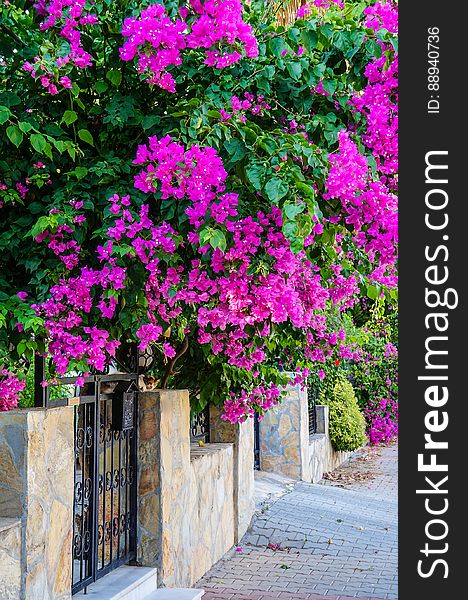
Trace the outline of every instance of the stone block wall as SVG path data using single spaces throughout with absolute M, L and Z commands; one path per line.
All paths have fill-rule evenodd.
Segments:
M 235 524 L 234 513 L 234 478 L 233 445 L 226 443 L 210 443 L 202 448 L 196 447 L 191 450 L 189 504 L 188 516 L 189 537 L 191 545 L 189 559 L 190 568 L 185 577 L 186 585 L 191 585 L 200 579 L 230 548 L 235 543 L 234 534 Z
M 309 435 L 308 430 L 308 418 L 307 395 L 306 391 L 301 390 L 300 385 L 286 387 L 287 393 L 283 398 L 281 404 L 267 412 L 265 416 L 260 422 L 260 464 L 261 470 L 278 473 L 294 479 L 308 480 L 308 472 L 307 448 Z
M 137 502 L 138 506 L 137 561 L 140 565 L 157 567 L 160 587 L 190 587 L 247 531 L 254 512 L 253 444 L 253 424 L 250 420 L 240 426 L 223 422 L 217 409 L 212 410 L 211 419 L 213 442 L 202 447 L 190 445 L 190 405 L 187 391 L 165 390 L 140 394 L 139 409 Z M 71 600 L 74 448 L 74 408 L 68 407 L 18 410 L 0 414 L 0 599 L 5 600 Z
M 329 421 L 329 407 L 325 405 L 316 405 L 317 421 L 317 432 L 309 437 L 309 445 L 308 449 L 309 465 L 308 471 L 310 477 L 309 481 L 313 483 L 320 481 L 323 477 L 324 473 L 332 471 L 349 459 L 353 452 L 347 452 L 337 451 L 333 449 L 328 433 Z
M 4 517 L 0 517 L 0 598 L 3 600 L 18 600 L 21 596 L 21 523 L 19 519 Z
M 188 392 L 179 390 L 162 390 L 140 394 L 139 468 L 139 510 L 138 563 L 144 565 L 157 567 L 160 587 L 189 587 L 199 579 L 235 542 L 248 526 L 254 511 L 253 465 L 253 432 L 248 426 L 231 426 L 220 420 L 214 408 L 210 417 L 213 442 L 202 447 L 190 445 L 190 409 Z
M 255 510 L 254 489 L 254 426 L 253 419 L 248 419 L 242 424 L 232 424 L 221 419 L 222 410 L 218 407 L 210 405 L 210 442 L 227 442 L 233 444 L 233 474 L 235 483 L 234 488 L 234 542 L 238 543 L 249 527 Z
M 20 554 L 21 572 L 20 593 L 14 600 L 29 600 L 37 597 L 43 600 L 68 600 L 71 596 L 71 588 L 73 501 L 74 446 L 73 437 L 74 416 L 73 407 L 56 407 L 45 409 L 16 410 L 0 414 L 0 517 L 15 518 L 20 521 Z M 18 534 L 10 531 L 9 536 Z
M 333 449 L 328 434 L 328 406 L 317 406 L 317 433 L 310 435 L 307 392 L 298 385 L 286 387 L 287 393 L 280 405 L 269 411 L 259 425 L 260 439 L 260 464 L 261 470 L 278 473 L 294 479 L 315 483 L 320 480 L 325 472 L 332 471 L 348 459 L 352 453 L 338 452 Z

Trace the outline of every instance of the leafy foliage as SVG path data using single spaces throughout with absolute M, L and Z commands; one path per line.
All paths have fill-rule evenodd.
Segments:
M 287 28 L 277 25 L 270 5 L 257 0 L 246 6 L 227 0 L 218 5 L 236 18 L 235 42 L 222 37 L 202 42 L 196 28 L 200 18 L 221 19 L 209 6 L 193 1 L 188 9 L 175 1 L 164 2 L 165 14 L 153 2 L 103 0 L 99 2 L 53 3 L 57 14 L 50 21 L 51 2 L 16 0 L 3 7 L 0 35 L 0 132 L 0 364 L 17 373 L 28 371 L 35 351 L 51 355 L 50 376 L 105 368 L 120 344 L 136 341 L 156 352 L 154 373 L 162 385 L 191 388 L 200 407 L 214 395 L 219 402 L 229 401 L 235 419 L 266 410 L 279 399 L 275 391 L 286 379 L 277 368 L 279 361 L 287 371 L 316 374 L 322 362 L 335 352 L 344 312 L 361 296 L 395 298 L 394 258 L 368 243 L 387 235 L 385 249 L 397 243 L 374 210 L 372 222 L 351 214 L 343 195 L 329 195 L 331 168 L 342 177 L 343 150 L 338 139 L 344 130 L 360 157 L 364 204 L 372 185 L 386 185 L 382 203 L 395 194 L 393 172 L 386 172 L 380 134 L 371 129 L 367 100 L 356 109 L 356 97 L 372 97 L 369 64 L 388 87 L 388 97 L 395 102 L 391 65 L 395 64 L 395 33 L 371 1 L 313 8 Z M 187 215 L 195 199 L 189 195 L 164 194 L 162 177 L 146 190 L 132 184 L 149 165 L 134 161 L 141 147 L 168 138 L 189 154 L 195 147 L 219 157 L 224 186 L 210 202 L 231 195 L 217 214 L 212 204 L 196 224 Z M 150 23 L 156 28 L 160 18 L 185 22 L 179 56 L 168 62 L 154 80 L 140 64 L 157 58 L 159 50 L 138 43 L 126 34 L 147 8 L 161 14 Z M 163 299 L 156 304 L 155 286 L 130 224 L 143 222 L 146 213 L 151 222 L 142 235 L 160 269 L 156 277 Z M 260 304 L 260 290 L 267 290 L 265 316 L 252 316 L 252 306 Z M 212 327 L 213 317 L 225 305 L 230 317 L 225 324 Z M 245 240 L 264 218 L 271 220 L 250 246 Z M 199 276 L 213 283 L 209 293 L 192 285 Z M 135 59 L 121 51 L 126 43 L 135 43 Z M 182 167 L 174 163 L 168 180 L 172 186 Z M 77 11 L 70 30 L 63 27 L 70 10 Z M 273 308 L 273 291 L 280 285 L 283 297 Z M 382 121 L 394 126 L 393 103 Z M 300 317 L 288 300 L 294 297 L 303 312 Z M 165 247 L 156 247 L 155 235 L 163 234 Z M 209 325 L 201 322 L 202 309 L 211 316 Z M 236 238 L 236 228 L 243 228 L 242 240 Z M 228 299 L 222 292 L 231 284 Z
M 359 409 L 357 401 L 352 385 L 347 381 L 340 380 L 336 383 L 330 395 L 322 392 L 319 397 L 319 401 L 329 406 L 329 430 L 330 440 L 335 450 L 340 451 L 353 451 L 367 443 L 367 439 L 365 435 L 365 421 L 363 416 Z

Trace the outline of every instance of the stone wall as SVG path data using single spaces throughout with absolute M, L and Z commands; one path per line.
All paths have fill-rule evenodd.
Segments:
M 286 387 L 287 393 L 283 398 L 280 405 L 268 411 L 265 416 L 260 422 L 260 464 L 261 470 L 279 473 L 294 479 L 308 480 L 308 471 L 307 449 L 309 433 L 308 426 L 307 393 L 301 389 L 299 385 Z
M 3 600 L 18 600 L 21 596 L 21 524 L 19 519 L 4 517 L 0 517 L 0 598 Z
M 332 471 L 349 458 L 351 453 L 338 452 L 333 449 L 328 434 L 328 406 L 317 406 L 317 433 L 309 436 L 309 422 L 307 392 L 298 385 L 286 387 L 287 392 L 280 405 L 269 411 L 259 424 L 260 438 L 260 464 L 261 470 L 278 473 L 294 479 L 315 483 L 320 480 L 325 472 Z
M 240 539 L 248 527 L 254 512 L 253 448 L 253 425 L 251 420 L 241 425 L 231 425 L 221 420 L 219 410 L 213 409 L 210 418 L 214 443 L 190 447 L 190 410 L 188 391 L 166 390 L 140 394 L 138 446 L 138 494 L 137 561 L 140 565 L 157 567 L 160 587 L 190 587 Z M 55 408 L 18 410 L 0 414 L 0 599 L 5 600 L 71 600 L 74 448 L 74 407 Z
M 143 565 L 157 566 L 160 587 L 178 587 L 191 586 L 231 547 L 248 526 L 254 511 L 253 468 L 253 433 L 251 425 L 231 426 L 218 419 L 219 415 L 214 408 L 211 417 L 213 443 L 202 446 L 190 446 L 190 409 L 188 391 L 163 390 L 141 394 L 140 402 L 139 467 L 139 517 L 138 562 Z
M 15 596 L 15 600 L 29 600 L 37 597 L 43 600 L 63 600 L 71 598 L 71 563 L 73 508 L 73 482 L 74 462 L 73 423 L 74 416 L 73 407 L 58 407 L 46 409 L 33 409 L 4 412 L 0 417 L 0 517 L 19 518 L 21 525 L 20 557 L 22 574 L 20 595 Z
M 210 409 L 210 442 L 225 442 L 232 443 L 234 451 L 233 456 L 234 466 L 233 473 L 235 482 L 234 489 L 234 533 L 235 543 L 239 542 L 249 527 L 255 510 L 254 489 L 254 428 L 253 419 L 248 419 L 242 424 L 232 424 L 221 419 L 221 409 L 212 405 Z
M 310 479 L 308 481 L 315 483 L 319 481 L 323 478 L 324 473 L 332 471 L 349 459 L 353 452 L 334 451 L 328 434 L 329 420 L 329 407 L 325 405 L 316 405 L 317 423 L 317 432 L 309 437 L 309 446 L 308 450 L 309 462 L 309 466 L 308 470 Z
M 201 578 L 230 548 L 234 543 L 234 464 L 233 457 L 234 449 L 232 444 L 224 443 L 209 443 L 202 448 L 193 447 L 191 452 L 190 473 L 189 508 L 187 515 L 191 547 L 189 555 L 189 571 L 185 577 L 186 585 L 190 586 Z

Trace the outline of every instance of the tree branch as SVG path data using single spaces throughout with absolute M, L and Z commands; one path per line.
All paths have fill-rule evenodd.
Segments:
M 167 385 L 169 379 L 173 372 L 174 367 L 176 363 L 183 354 L 185 354 L 188 349 L 188 338 L 186 335 L 180 348 L 176 354 L 169 363 L 167 367 L 163 378 L 161 382 L 161 389 L 165 389 Z
M 25 47 L 29 46 L 14 32 L 8 27 L 4 24 L 2 24 L 4 23 L 0 24 L 0 30 L 4 31 L 5 33 L 11 37 L 16 41 Z

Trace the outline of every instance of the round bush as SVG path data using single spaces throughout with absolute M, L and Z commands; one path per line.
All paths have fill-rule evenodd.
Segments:
M 335 385 L 332 392 L 326 395 L 322 393 L 320 398 L 321 402 L 329 406 L 329 433 L 331 442 L 334 449 L 338 451 L 353 451 L 367 443 L 367 438 L 365 434 L 365 419 L 359 409 L 358 403 L 352 385 L 347 381 L 343 380 L 339 380 Z

